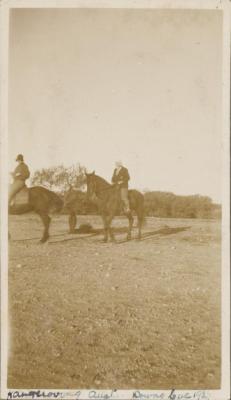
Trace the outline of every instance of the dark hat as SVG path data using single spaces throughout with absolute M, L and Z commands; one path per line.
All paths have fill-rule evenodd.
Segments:
M 18 154 L 16 158 L 16 161 L 23 161 L 24 159 L 22 154 Z

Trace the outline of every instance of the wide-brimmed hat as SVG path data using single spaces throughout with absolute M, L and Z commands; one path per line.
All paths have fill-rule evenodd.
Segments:
M 114 163 L 121 166 L 123 165 L 123 162 L 120 160 L 118 160 Z
M 24 159 L 22 154 L 18 154 L 16 158 L 16 161 L 23 161 Z

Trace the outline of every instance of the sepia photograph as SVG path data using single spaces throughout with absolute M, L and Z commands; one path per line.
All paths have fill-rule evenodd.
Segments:
M 88 398 L 107 399 L 114 398 L 228 400 L 230 383 L 229 354 L 229 153 L 229 49 L 228 2 L 194 2 L 191 7 L 182 1 L 156 2 L 109 1 L 69 2 L 2 2 L 6 7 L 4 20 L 3 83 L 1 197 L 1 247 L 2 319 L 1 376 L 7 398 Z

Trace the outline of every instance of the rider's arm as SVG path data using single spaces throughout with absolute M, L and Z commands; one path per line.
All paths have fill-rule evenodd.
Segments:
M 11 173 L 12 177 L 14 177 L 14 178 L 20 175 L 20 172 L 18 171 L 18 167 L 12 172 Z
M 114 171 L 111 181 L 112 183 L 116 183 L 116 175 L 115 171 Z
M 22 164 L 21 164 L 15 169 L 14 173 L 14 177 L 19 177 L 23 179 L 23 180 L 28 178 L 30 174 L 29 170 L 27 166 L 28 165 Z
M 130 180 L 130 176 L 127 169 L 126 170 L 126 180 L 129 181 Z
M 130 177 L 127 169 L 124 169 L 123 174 L 121 177 L 120 181 L 117 183 L 125 183 L 125 182 L 127 183 L 130 179 Z

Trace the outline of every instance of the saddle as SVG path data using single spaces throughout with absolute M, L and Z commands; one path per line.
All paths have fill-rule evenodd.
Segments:
M 13 206 L 24 205 L 29 203 L 29 188 L 25 185 L 15 196 L 12 203 Z

